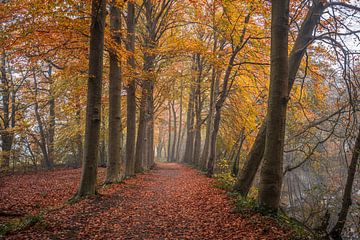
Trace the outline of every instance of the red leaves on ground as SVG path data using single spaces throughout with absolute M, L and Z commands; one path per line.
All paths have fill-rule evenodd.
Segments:
M 46 228 L 32 228 L 7 237 L 11 239 L 170 239 L 286 239 L 286 233 L 272 221 L 257 215 L 244 219 L 240 214 L 230 213 L 233 207 L 226 195 L 222 190 L 213 187 L 214 180 L 207 178 L 196 171 L 180 164 L 171 163 L 157 165 L 156 169 L 148 173 L 127 180 L 123 183 L 100 189 L 101 197 L 88 199 L 45 213 Z M 75 192 L 80 176 L 80 170 L 61 170 L 50 172 L 9 177 L 3 178 L 3 186 L 1 190 L 0 208 L 12 211 L 20 209 L 28 213 L 36 213 L 41 209 L 61 206 Z M 99 180 L 103 179 L 103 170 L 101 170 Z

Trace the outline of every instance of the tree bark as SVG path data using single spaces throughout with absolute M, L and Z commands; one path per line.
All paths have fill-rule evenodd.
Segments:
M 180 94 L 180 102 L 179 106 L 180 110 L 179 115 L 179 125 L 178 136 L 176 150 L 176 159 L 175 161 L 179 162 L 180 160 L 180 155 L 181 141 L 182 127 L 182 123 L 183 105 L 183 79 L 181 79 Z
M 312 40 L 313 39 L 312 34 L 315 28 L 319 22 L 320 18 L 324 11 L 326 7 L 326 3 L 318 0 L 314 0 L 312 5 L 307 14 L 302 24 L 297 37 L 289 58 L 289 74 L 288 83 L 289 81 L 288 93 L 290 93 L 298 71 L 300 64 L 305 53 L 307 47 Z M 237 178 L 234 190 L 238 192 L 243 196 L 247 195 L 250 189 L 257 172 L 262 160 L 264 152 L 265 145 L 266 131 L 266 117 L 263 122 L 255 139 L 255 141 L 248 155 L 245 163 Z
M 81 130 L 78 131 L 76 138 L 77 151 L 77 155 L 75 163 L 75 167 L 80 167 L 83 157 L 83 142 Z M 79 127 L 81 123 L 81 109 L 80 102 L 78 102 L 77 105 L 76 117 L 76 121 L 78 125 Z
M 46 135 L 42 119 L 39 111 L 38 94 L 38 83 L 35 71 L 33 68 L 34 91 L 35 97 L 34 109 L 35 115 L 38 125 L 40 137 L 40 140 L 38 141 L 37 142 L 41 150 L 43 157 L 43 165 L 46 169 L 50 169 L 53 168 L 53 163 L 49 157 L 48 151 L 48 147 L 46 139 Z
M 168 148 L 167 153 L 168 151 L 167 158 L 167 162 L 170 162 L 171 158 L 171 105 L 169 100 L 168 105 L 168 143 L 167 150 Z
M 101 105 L 102 83 L 103 59 L 104 37 L 106 6 L 106 0 L 92 0 L 90 36 L 89 68 L 89 73 L 87 95 L 86 120 L 85 136 L 84 157 L 81 179 L 79 188 L 75 196 L 75 199 L 81 198 L 87 196 L 96 194 L 97 167 L 99 147 L 99 139 L 101 119 Z
M 12 93 L 12 110 L 10 114 L 10 98 L 11 92 L 10 85 L 8 79 L 6 75 L 6 55 L 4 50 L 1 57 L 1 76 L 2 90 L 3 114 L 2 118 L 3 122 L 3 129 L 1 129 L 1 136 L 2 144 L 1 142 L 2 154 L 2 160 L 1 167 L 5 168 L 9 168 L 10 164 L 11 152 L 13 143 L 14 135 L 10 130 L 10 127 L 15 127 L 15 92 Z
M 215 103 L 215 81 L 218 81 L 217 74 L 216 66 L 214 64 L 212 67 L 211 83 L 210 88 L 210 96 L 209 109 L 206 128 L 206 132 L 203 150 L 201 155 L 200 166 L 201 170 L 205 171 L 207 167 L 210 145 L 210 139 L 213 128 L 214 111 Z M 214 56 L 217 46 L 217 36 L 215 31 L 214 30 L 213 37 L 214 39 L 213 52 Z
M 135 173 L 139 173 L 144 171 L 143 163 L 143 159 L 146 159 L 145 153 L 146 143 L 146 107 L 147 101 L 146 96 L 147 94 L 147 90 L 145 86 L 142 86 L 142 93 L 140 105 L 140 111 L 138 129 L 137 139 L 136 143 L 135 164 Z M 143 85 L 147 84 L 145 83 L 147 82 L 143 81 Z
M 127 41 L 126 48 L 130 53 L 130 55 L 127 62 L 130 67 L 132 71 L 129 82 L 126 88 L 127 94 L 127 118 L 126 122 L 127 126 L 126 141 L 126 176 L 129 177 L 135 175 L 135 146 L 136 124 L 136 84 L 134 75 L 134 71 L 136 67 L 135 58 L 134 56 L 135 52 L 135 9 L 133 1 L 128 1 L 127 6 Z
M 118 57 L 117 49 L 115 48 L 109 51 L 110 68 L 109 77 L 109 121 L 108 152 L 109 156 L 105 183 L 109 184 L 117 182 L 121 182 L 125 175 L 124 170 L 124 165 L 122 162 L 122 136 L 121 113 L 121 94 L 122 90 L 121 87 L 122 83 L 121 68 L 121 61 Z M 115 0 L 113 1 L 110 7 L 110 26 L 111 36 L 117 46 L 121 45 L 121 37 L 120 33 L 121 29 L 121 16 L 120 9 L 115 4 Z
M 174 99 L 171 105 L 173 118 L 173 136 L 172 144 L 171 155 L 171 162 L 175 162 L 176 161 L 175 156 L 175 149 L 177 137 L 177 122 L 175 106 L 175 102 Z
M 194 145 L 194 150 L 193 157 L 192 161 L 194 165 L 199 166 L 200 164 L 201 142 L 201 129 L 202 119 L 201 115 L 202 109 L 201 90 L 201 86 L 203 67 L 203 61 L 200 56 L 201 55 L 197 54 L 197 60 L 196 58 L 197 66 L 197 71 L 198 75 L 196 84 L 195 97 L 195 127 L 194 132 L 195 136 Z
M 264 161 L 261 170 L 260 178 L 259 199 L 260 205 L 273 212 L 277 212 L 280 203 L 283 169 L 283 153 L 285 133 L 286 113 L 288 98 L 288 46 L 289 18 L 289 0 L 276 0 L 272 2 L 271 41 L 271 53 L 270 82 L 266 135 L 264 155 Z
M 48 155 L 49 161 L 50 163 L 54 163 L 55 157 L 54 145 L 55 135 L 55 128 L 56 124 L 55 115 L 55 100 L 53 88 L 52 73 L 52 69 L 51 65 L 49 65 L 48 74 L 48 78 L 50 82 L 49 111 L 49 121 L 48 140 Z
M 186 141 L 184 154 L 183 159 L 182 161 L 186 163 L 191 163 L 192 158 L 193 154 L 194 138 L 194 110 L 195 90 L 192 82 L 190 85 L 190 90 L 188 104 L 187 115 L 187 119 L 186 128 L 187 126 L 186 133 Z
M 338 214 L 338 219 L 335 225 L 331 230 L 330 232 L 330 236 L 334 239 L 342 239 L 341 236 L 344 226 L 346 222 L 348 212 L 350 207 L 352 203 L 352 189 L 354 181 L 360 153 L 360 129 L 359 129 L 352 155 L 351 161 L 348 170 L 347 178 L 343 195 L 341 209 L 339 213 Z
M 216 102 L 215 107 L 214 126 L 211 134 L 210 149 L 209 157 L 207 167 L 207 176 L 211 178 L 214 172 L 214 169 L 216 157 L 216 141 L 220 125 L 221 117 L 221 110 L 224 103 L 228 94 L 229 88 L 229 82 L 230 76 L 236 56 L 239 52 L 239 48 L 237 46 L 233 52 L 229 60 L 228 66 L 225 73 L 223 83 L 221 94 Z

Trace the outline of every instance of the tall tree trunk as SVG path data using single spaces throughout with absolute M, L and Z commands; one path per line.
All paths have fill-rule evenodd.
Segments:
M 212 73 L 210 91 L 210 99 L 208 117 L 207 119 L 206 132 L 203 150 L 201 155 L 201 159 L 200 166 L 202 170 L 206 170 L 207 166 L 209 153 L 210 145 L 210 139 L 213 128 L 214 111 L 215 101 L 215 86 L 216 72 L 215 65 L 212 69 Z
M 167 150 L 168 148 L 167 152 L 168 152 L 167 158 L 167 162 L 170 162 L 171 158 L 171 105 L 169 100 L 168 105 L 168 143 Z
M 289 58 L 289 72 L 288 83 L 289 81 L 288 94 L 291 90 L 302 59 L 306 51 L 307 47 L 312 40 L 313 39 L 312 35 L 316 26 L 319 22 L 322 15 L 326 7 L 326 3 L 322 1 L 318 0 L 314 0 L 312 5 L 307 14 L 302 24 L 297 37 Z M 234 190 L 238 192 L 243 196 L 247 195 L 249 191 L 261 162 L 264 153 L 266 133 L 266 117 L 263 122 L 255 139 L 255 141 L 247 157 L 247 159 L 242 169 L 239 174 L 235 185 Z
M 218 82 L 216 66 L 214 64 L 212 67 L 211 83 L 210 88 L 210 98 L 208 115 L 206 128 L 206 132 L 203 150 L 201 155 L 200 166 L 201 170 L 206 170 L 207 166 L 209 153 L 210 145 L 210 139 L 213 128 L 213 123 L 215 100 L 215 83 L 216 79 Z M 215 31 L 214 30 L 213 37 L 214 37 L 213 54 L 216 55 L 215 53 L 217 46 L 217 36 Z
M 75 196 L 75 199 L 81 198 L 90 195 L 94 195 L 96 192 L 97 166 L 99 147 L 99 141 L 101 118 L 101 105 L 102 83 L 103 61 L 104 35 L 106 8 L 106 0 L 92 0 L 90 36 L 89 68 L 89 73 L 87 95 L 86 120 L 85 136 L 84 157 L 81 179 L 79 188 Z
M 187 126 L 186 133 L 186 141 L 184 154 L 183 158 L 183 162 L 187 163 L 191 163 L 192 158 L 193 154 L 194 138 L 194 110 L 195 90 L 193 84 L 190 85 L 190 90 L 188 104 L 187 115 L 187 119 L 186 128 Z
M 158 23 L 156 17 L 154 17 L 154 2 L 150 0 L 145 0 L 144 4 L 146 20 L 146 35 L 144 39 L 144 49 L 145 49 L 143 57 L 144 60 L 143 69 L 146 74 L 144 87 L 146 88 L 146 140 L 145 151 L 144 150 L 145 156 L 146 169 L 150 169 L 154 163 L 154 95 L 155 69 L 155 57 L 154 50 L 156 47 L 158 39 L 156 39 Z
M 10 130 L 10 123 L 13 122 L 12 127 L 14 127 L 15 123 L 15 108 L 14 110 L 15 102 L 15 93 L 13 93 L 12 98 L 13 99 L 12 104 L 12 114 L 10 114 L 10 93 L 11 91 L 8 79 L 6 75 L 6 55 L 4 50 L 1 57 L 1 76 L 2 90 L 3 114 L 2 118 L 3 122 L 3 128 L 1 131 L 1 139 L 2 141 L 1 145 L 2 151 L 2 158 L 1 167 L 6 168 L 10 168 L 10 159 L 13 141 L 14 135 Z M 10 119 L 10 115 L 12 115 L 12 119 Z
M 180 160 L 180 155 L 181 141 L 182 127 L 182 123 L 183 105 L 183 79 L 181 79 L 180 94 L 180 104 L 179 109 L 180 107 L 179 118 L 179 125 L 178 136 L 176 150 L 176 159 L 175 161 L 179 162 Z
M 126 177 L 133 176 L 135 173 L 135 145 L 136 123 L 136 84 L 134 74 L 135 68 L 136 66 L 134 54 L 135 48 L 135 9 L 133 1 L 128 1 L 127 6 L 127 40 L 126 49 L 131 53 L 127 61 L 132 71 L 128 84 L 126 88 L 127 94 L 127 118 L 126 122 L 127 126 L 126 141 Z
M 209 157 L 207 165 L 207 175 L 208 177 L 212 177 L 214 170 L 215 163 L 216 157 L 216 141 L 220 125 L 221 117 L 221 110 L 224 103 L 228 94 L 229 88 L 229 84 L 230 76 L 236 56 L 238 53 L 240 49 L 236 47 L 231 56 L 229 60 L 228 66 L 225 73 L 223 83 L 222 90 L 220 95 L 215 105 L 215 109 L 214 124 L 211 136 L 210 145 L 210 150 Z
M 81 166 L 81 164 L 83 157 L 83 141 L 81 131 L 80 129 L 76 137 L 77 153 L 77 157 L 75 163 L 75 167 L 77 167 Z M 76 119 L 77 125 L 80 126 L 81 122 L 81 108 L 80 103 L 77 104 Z
M 38 94 L 38 84 L 36 74 L 34 68 L 33 73 L 34 86 L 35 98 L 34 109 L 35 115 L 38 125 L 40 137 L 40 140 L 38 141 L 37 142 L 40 147 L 41 151 L 43 155 L 43 165 L 46 169 L 50 169 L 53 168 L 53 162 L 50 161 L 48 153 L 48 148 L 46 139 L 46 135 L 42 119 L 39 111 Z
M 145 156 L 146 140 L 146 109 L 147 101 L 146 97 L 147 93 L 146 87 L 143 85 L 147 84 L 146 81 L 143 81 L 142 85 L 142 94 L 140 102 L 140 111 L 138 127 L 138 131 L 136 144 L 135 163 L 135 172 L 138 173 L 142 172 L 144 169 L 143 164 L 143 160 Z
M 173 125 L 173 138 L 172 142 L 171 157 L 171 161 L 174 162 L 176 161 L 175 156 L 175 149 L 177 138 L 177 122 L 175 106 L 175 101 L 173 100 L 171 105 L 173 120 L 174 124 Z
M 196 118 L 194 132 L 195 136 L 194 149 L 193 158 L 192 160 L 193 164 L 199 166 L 200 164 L 201 142 L 201 128 L 202 120 L 201 115 L 202 109 L 201 88 L 202 77 L 203 67 L 203 61 L 200 56 L 201 55 L 197 54 L 197 69 L 198 75 L 196 84 L 195 97 L 195 120 Z
M 54 92 L 53 87 L 54 89 L 52 78 L 52 69 L 51 65 L 49 65 L 48 74 L 48 78 L 50 82 L 49 111 L 49 121 L 48 140 L 48 155 L 49 161 L 50 163 L 54 163 L 55 158 L 54 153 L 54 149 L 55 129 L 56 122 L 55 117 L 55 101 Z
M 348 170 L 347 178 L 343 195 L 341 208 L 339 213 L 338 214 L 338 219 L 335 225 L 331 230 L 330 235 L 333 239 L 342 239 L 341 236 L 342 231 L 346 222 L 347 215 L 350 207 L 352 203 L 352 189 L 354 181 L 360 153 L 360 129 L 359 129 L 352 155 L 351 161 Z
M 266 136 L 264 155 L 264 161 L 261 169 L 259 195 L 259 203 L 267 209 L 276 212 L 280 203 L 283 169 L 283 154 L 285 131 L 286 113 L 288 98 L 288 46 L 289 18 L 289 0 L 276 0 L 272 2 L 271 41 L 271 55 L 270 82 Z
M 121 94 L 122 90 L 121 87 L 122 83 L 121 74 L 121 59 L 118 58 L 117 49 L 110 49 L 109 56 L 110 61 L 109 84 L 109 135 L 108 152 L 109 156 L 105 183 L 107 184 L 122 181 L 125 175 L 124 169 L 124 165 L 122 162 L 122 136 L 121 113 Z M 110 7 L 110 25 L 111 37 L 119 47 L 121 43 L 121 37 L 120 33 L 121 29 L 121 16 L 120 9 L 116 5 L 116 1 L 114 0 L 113 1 Z
M 154 92 L 154 83 L 155 79 L 151 78 L 152 79 L 148 79 L 150 87 L 148 96 L 147 97 L 147 116 L 148 114 L 147 121 L 147 156 L 146 160 L 147 166 L 146 164 L 147 169 L 151 169 L 153 167 L 154 163 L 154 100 L 153 96 Z M 151 76 L 152 76 L 154 67 L 154 59 L 152 59 L 152 65 L 151 63 L 152 68 L 148 71 Z

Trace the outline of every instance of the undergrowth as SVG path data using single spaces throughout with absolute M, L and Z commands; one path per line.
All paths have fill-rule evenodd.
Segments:
M 235 202 L 235 212 L 239 213 L 245 217 L 249 217 L 255 214 L 261 214 L 263 217 L 272 219 L 276 221 L 280 226 L 289 231 L 290 235 L 289 239 L 294 240 L 303 240 L 322 239 L 318 235 L 305 227 L 299 222 L 292 218 L 287 215 L 283 211 L 279 211 L 279 213 L 270 212 L 259 204 L 255 197 L 257 191 L 256 189 L 252 189 L 249 194 L 250 197 L 245 198 L 241 196 L 237 193 L 232 191 L 236 180 L 237 179 L 228 172 L 218 173 L 214 176 L 216 180 L 215 187 L 225 190 L 231 198 L 233 198 Z
M 30 215 L 20 218 L 16 218 L 9 220 L 10 221 L 0 223 L 0 239 L 2 239 L 8 234 L 25 230 L 35 225 L 41 228 L 45 228 L 46 227 L 46 223 L 44 219 L 42 214 L 37 214 L 39 215 Z

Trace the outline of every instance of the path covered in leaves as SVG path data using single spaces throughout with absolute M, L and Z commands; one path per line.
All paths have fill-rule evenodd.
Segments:
M 38 214 L 43 211 L 44 221 L 28 229 L 13 233 L 6 237 L 10 239 L 250 239 L 286 239 L 286 233 L 272 221 L 257 215 L 245 217 L 232 212 L 234 207 L 224 191 L 214 188 L 214 180 L 206 177 L 194 169 L 175 163 L 160 163 L 151 171 L 127 180 L 123 183 L 100 189 L 100 197 L 89 199 L 70 205 L 63 203 L 75 192 L 80 175 L 80 170 L 62 170 L 2 178 L 0 208 L 11 211 L 20 211 L 24 213 Z M 104 178 L 104 170 L 100 170 L 99 183 Z

